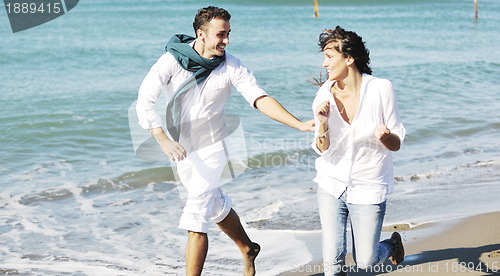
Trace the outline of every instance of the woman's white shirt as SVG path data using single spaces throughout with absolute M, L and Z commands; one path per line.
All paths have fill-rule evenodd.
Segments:
M 328 124 L 330 145 L 328 149 L 322 152 L 317 148 L 316 139 L 318 135 L 319 121 L 315 117 L 316 123 L 315 139 L 311 146 L 320 155 L 316 160 L 315 165 L 317 174 L 314 180 L 321 188 L 338 198 L 347 191 L 347 203 L 358 204 L 377 204 L 386 200 L 386 195 L 393 191 L 393 166 L 392 153 L 376 138 L 374 133 L 377 126 L 386 125 L 388 129 L 399 137 L 402 143 L 405 136 L 405 129 L 400 119 L 397 101 L 391 82 L 385 79 L 378 78 L 367 74 L 363 74 L 358 110 L 351 125 L 341 117 L 330 89 L 335 81 L 326 81 L 318 91 L 312 106 L 314 110 L 321 102 L 330 101 L 330 110 Z

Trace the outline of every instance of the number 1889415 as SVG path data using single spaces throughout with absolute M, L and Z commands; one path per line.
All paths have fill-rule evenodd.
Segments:
M 7 13 L 12 14 L 58 14 L 64 11 L 63 10 L 60 3 L 7 3 L 6 5 Z

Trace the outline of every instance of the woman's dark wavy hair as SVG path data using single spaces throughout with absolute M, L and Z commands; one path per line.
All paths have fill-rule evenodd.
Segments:
M 212 6 L 207 6 L 209 7 L 203 8 L 198 10 L 196 15 L 194 19 L 193 26 L 195 33 L 196 33 L 198 29 L 202 29 L 203 30 L 205 29 L 205 25 L 209 22 L 214 18 L 219 18 L 228 21 L 232 18 L 228 11 L 222 8 L 220 8 Z
M 319 36 L 319 40 L 318 44 L 323 52 L 326 46 L 333 42 L 333 48 L 340 53 L 345 57 L 350 57 L 354 58 L 355 64 L 358 70 L 362 73 L 371 74 L 372 71 L 369 65 L 370 61 L 369 54 L 369 50 L 365 46 L 365 44 L 361 37 L 356 34 L 357 33 L 351 31 L 347 31 L 339 26 L 335 26 L 337 27 L 333 30 L 324 30 Z

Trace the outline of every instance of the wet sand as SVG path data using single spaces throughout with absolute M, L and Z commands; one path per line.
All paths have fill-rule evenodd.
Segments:
M 500 212 L 494 212 L 470 217 L 453 219 L 420 225 L 402 224 L 386 226 L 382 235 L 383 239 L 389 236 L 391 232 L 397 231 L 402 235 L 406 253 L 405 261 L 395 267 L 388 260 L 380 267 L 371 271 L 357 271 L 351 256 L 349 253 L 346 262 L 351 265 L 349 275 L 454 275 L 462 274 L 473 275 L 500 275 Z M 280 274 L 282 276 L 296 276 L 313 275 L 318 276 L 324 274 L 320 271 L 321 263 L 321 238 L 319 233 L 313 236 L 307 236 L 306 241 L 309 246 L 309 250 L 313 253 L 313 261 L 306 265 L 293 267 L 287 272 Z

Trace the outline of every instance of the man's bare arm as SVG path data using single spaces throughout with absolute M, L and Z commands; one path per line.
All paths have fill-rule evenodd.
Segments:
M 255 105 L 261 112 L 270 118 L 286 125 L 297 129 L 303 131 L 310 131 L 314 130 L 314 120 L 310 120 L 305 122 L 300 121 L 285 109 L 278 101 L 273 98 L 269 96 L 262 96 L 256 100 Z

